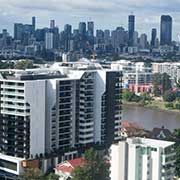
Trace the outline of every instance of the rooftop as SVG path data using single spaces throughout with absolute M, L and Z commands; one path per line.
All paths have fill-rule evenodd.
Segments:
M 84 159 L 82 158 L 75 158 L 77 159 L 68 160 L 58 165 L 57 165 L 55 169 L 59 171 L 71 173 L 76 167 L 81 166 L 84 164 Z
M 162 140 L 158 140 L 146 138 L 141 138 L 135 137 L 137 138 L 128 138 L 127 141 L 130 145 L 131 144 L 139 145 L 137 144 L 141 145 L 154 147 L 165 148 L 167 147 L 175 144 L 175 142 L 164 141 Z

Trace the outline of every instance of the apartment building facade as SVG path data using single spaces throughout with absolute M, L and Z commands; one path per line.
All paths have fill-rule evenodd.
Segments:
M 112 145 L 111 150 L 111 180 L 144 180 L 146 179 L 151 180 L 172 180 L 175 174 L 174 172 L 175 168 L 175 155 L 174 142 L 170 142 L 158 140 L 142 138 L 129 138 L 125 141 L 122 141 L 117 144 Z
M 0 153 L 12 157 L 16 157 L 24 159 L 29 159 L 46 154 L 56 154 L 58 157 L 60 152 L 64 152 L 68 149 L 72 148 L 78 151 L 82 147 L 90 146 L 94 144 L 109 147 L 114 142 L 118 141 L 121 138 L 119 133 L 121 118 L 121 83 L 122 76 L 121 72 L 102 69 L 98 64 L 87 63 L 74 63 L 56 64 L 48 69 L 43 69 L 20 71 L 13 71 L 6 75 L 2 73 L 0 81 L 0 93 L 1 97 L 0 110 Z M 58 164 L 61 160 L 57 160 Z M 0 161 L 1 163 L 1 154 Z

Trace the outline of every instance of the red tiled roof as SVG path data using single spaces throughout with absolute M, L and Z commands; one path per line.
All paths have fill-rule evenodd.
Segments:
M 127 128 L 133 128 L 138 129 L 142 129 L 139 125 L 134 122 L 122 121 L 124 122 L 121 122 L 122 127 Z
M 73 170 L 73 168 L 69 166 L 63 165 L 59 165 L 61 166 L 57 166 L 56 169 L 59 171 L 71 173 Z
M 79 158 L 75 159 L 66 161 L 63 163 L 60 164 L 55 168 L 59 171 L 71 173 L 76 167 L 81 166 L 83 165 L 84 161 L 84 159 L 82 158 Z
M 78 159 L 73 159 L 68 161 L 66 161 L 70 163 L 72 167 L 76 168 L 77 167 L 83 165 L 84 161 L 84 159 L 82 158 L 76 158 Z

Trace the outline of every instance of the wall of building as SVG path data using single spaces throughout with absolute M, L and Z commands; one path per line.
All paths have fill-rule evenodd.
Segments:
M 46 103 L 46 84 L 45 80 L 38 80 L 36 81 L 29 81 L 25 82 L 25 98 L 26 102 L 30 105 L 30 155 L 31 153 L 34 157 L 37 154 L 45 153 L 45 129 L 46 107 L 45 109 Z

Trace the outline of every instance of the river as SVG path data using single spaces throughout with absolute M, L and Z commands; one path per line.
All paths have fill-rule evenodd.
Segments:
M 180 128 L 180 113 L 176 113 L 167 111 L 163 111 L 154 109 L 150 109 L 137 106 L 128 105 L 124 105 L 123 108 L 123 114 L 122 118 L 124 122 L 125 121 L 135 122 L 142 127 L 148 130 L 152 130 L 155 127 L 161 127 L 163 126 L 168 129 L 172 131 L 173 130 L 176 128 Z

